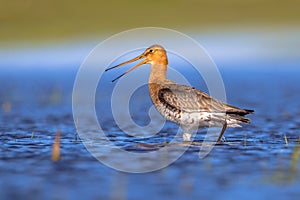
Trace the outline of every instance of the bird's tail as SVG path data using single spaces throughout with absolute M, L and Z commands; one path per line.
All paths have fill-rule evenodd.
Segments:
M 228 116 L 229 120 L 235 121 L 235 122 L 239 124 L 239 123 L 248 124 L 250 123 L 250 119 L 246 117 L 239 115 L 233 114 L 229 114 Z
M 231 115 L 244 116 L 248 114 L 252 114 L 254 111 L 255 110 L 243 109 L 233 109 L 235 110 L 231 109 L 233 110 L 228 110 L 227 109 L 226 114 Z
M 251 114 L 255 111 L 253 110 L 245 109 L 241 109 L 235 112 L 226 112 L 226 114 L 227 114 L 230 121 L 236 122 L 236 124 L 248 124 L 250 123 L 250 119 L 246 117 L 245 116 L 245 115 L 250 114 Z

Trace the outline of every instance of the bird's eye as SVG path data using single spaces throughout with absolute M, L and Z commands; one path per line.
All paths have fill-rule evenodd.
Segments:
M 152 49 L 150 49 L 149 52 L 152 53 L 155 51 Z

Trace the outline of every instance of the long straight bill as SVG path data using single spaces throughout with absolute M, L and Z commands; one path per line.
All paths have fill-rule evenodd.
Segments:
M 135 61 L 140 59 L 143 58 L 143 54 L 141 55 L 136 57 L 132 59 L 122 63 L 110 68 L 109 68 L 104 71 L 109 71 L 110 70 L 124 65 Z
M 138 67 L 146 63 L 148 61 L 146 59 L 142 61 L 136 65 L 125 72 L 119 76 L 112 80 L 112 82 L 113 82 L 120 78 L 126 74 L 132 71 Z M 127 64 L 129 61 L 126 62 L 116 66 L 117 67 L 124 64 Z

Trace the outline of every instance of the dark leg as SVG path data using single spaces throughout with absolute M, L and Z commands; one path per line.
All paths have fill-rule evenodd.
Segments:
M 227 123 L 226 120 L 221 131 L 218 137 L 217 142 L 220 142 L 225 131 L 227 127 Z

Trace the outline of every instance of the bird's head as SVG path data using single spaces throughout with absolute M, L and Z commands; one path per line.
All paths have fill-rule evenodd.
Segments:
M 143 59 L 142 61 L 119 76 L 112 81 L 113 82 L 128 73 L 140 66 L 144 64 L 159 65 L 166 66 L 168 65 L 168 61 L 166 51 L 162 46 L 158 45 L 153 45 L 148 48 L 140 55 L 132 59 L 105 70 L 106 71 L 125 65 L 138 60 Z

